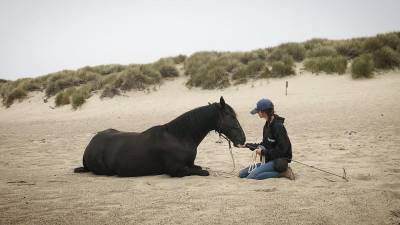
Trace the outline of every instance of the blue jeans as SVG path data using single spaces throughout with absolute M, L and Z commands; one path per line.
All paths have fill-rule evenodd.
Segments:
M 247 167 L 243 169 L 239 172 L 239 177 L 242 178 L 255 179 L 260 180 L 270 178 L 274 178 L 279 177 L 279 172 L 275 171 L 274 168 L 274 162 L 272 161 L 270 161 L 264 164 L 258 163 L 257 164 L 257 168 L 250 172 L 249 174 L 248 171 L 249 167 Z

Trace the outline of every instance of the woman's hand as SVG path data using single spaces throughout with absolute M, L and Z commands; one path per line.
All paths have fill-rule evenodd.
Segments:
M 261 156 L 262 149 L 258 148 L 256 149 L 255 150 L 256 154 Z

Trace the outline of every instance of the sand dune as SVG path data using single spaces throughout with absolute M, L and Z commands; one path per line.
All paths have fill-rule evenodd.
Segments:
M 34 93 L 28 101 L 14 104 L 10 109 L 0 108 L 0 224 L 400 224 L 400 73 L 392 73 L 365 80 L 354 81 L 348 76 L 309 75 L 305 74 L 289 78 L 258 81 L 221 90 L 207 91 L 195 89 L 189 90 L 184 86 L 184 77 L 168 81 L 152 93 L 134 92 L 111 99 L 101 100 L 95 95 L 80 110 L 72 111 L 69 106 L 52 109 L 53 99 L 46 103 L 42 101 L 43 93 Z M 165 175 L 133 178 L 108 177 L 72 173 L 73 168 L 81 165 L 82 153 L 89 140 L 96 132 L 110 127 L 128 131 L 141 131 L 151 126 L 167 122 L 189 109 L 219 100 L 221 94 L 237 112 L 248 141 L 260 141 L 263 121 L 248 113 L 259 98 L 268 97 L 274 101 L 278 114 L 286 118 L 286 126 L 293 145 L 294 159 L 341 174 L 344 167 L 351 181 L 347 182 L 294 163 L 292 167 L 297 175 L 297 180 L 275 179 L 260 181 L 240 179 L 233 176 L 213 174 L 209 177 L 199 177 L 171 178 Z M 199 147 L 197 164 L 208 167 L 213 171 L 231 171 L 232 165 L 226 143 L 217 144 L 218 136 L 211 132 Z M 250 164 L 251 151 L 235 148 L 234 153 L 239 168 Z M 289 80 L 289 95 L 284 96 L 284 82 Z

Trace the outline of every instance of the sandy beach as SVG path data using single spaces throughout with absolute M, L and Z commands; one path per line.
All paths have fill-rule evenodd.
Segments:
M 398 71 L 365 80 L 352 80 L 349 75 L 312 75 L 307 73 L 282 79 L 259 80 L 221 90 L 189 89 L 183 85 L 187 79 L 182 77 L 167 81 L 153 92 L 130 92 L 112 99 L 101 99 L 96 95 L 92 97 L 77 111 L 71 110 L 70 105 L 54 108 L 54 98 L 43 104 L 44 93 L 30 93 L 29 99 L 8 108 L 0 107 L 0 224 L 400 224 L 400 75 Z M 218 135 L 211 131 L 199 147 L 196 164 L 210 168 L 211 176 L 207 177 L 194 176 L 181 178 L 171 178 L 166 175 L 128 178 L 97 176 L 90 173 L 73 174 L 73 168 L 80 166 L 83 152 L 87 144 L 96 132 L 109 128 L 127 131 L 142 131 L 152 126 L 165 123 L 193 108 L 218 101 L 221 94 L 235 110 L 249 142 L 260 142 L 264 121 L 248 113 L 259 98 L 268 97 L 275 103 L 277 114 L 286 118 L 285 124 L 292 142 L 294 159 L 340 174 L 345 169 L 349 178 L 348 182 L 295 163 L 290 164 L 298 178 L 294 182 L 286 179 L 249 180 L 215 172 L 233 170 L 227 142 L 217 143 Z M 251 151 L 235 148 L 236 170 L 248 165 L 251 161 Z M 286 79 L 290 83 L 287 97 L 284 89 Z

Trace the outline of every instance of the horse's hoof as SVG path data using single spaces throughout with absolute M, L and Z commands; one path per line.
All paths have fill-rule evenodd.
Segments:
M 202 176 L 209 176 L 210 175 L 208 171 L 206 170 L 202 170 L 199 175 Z

